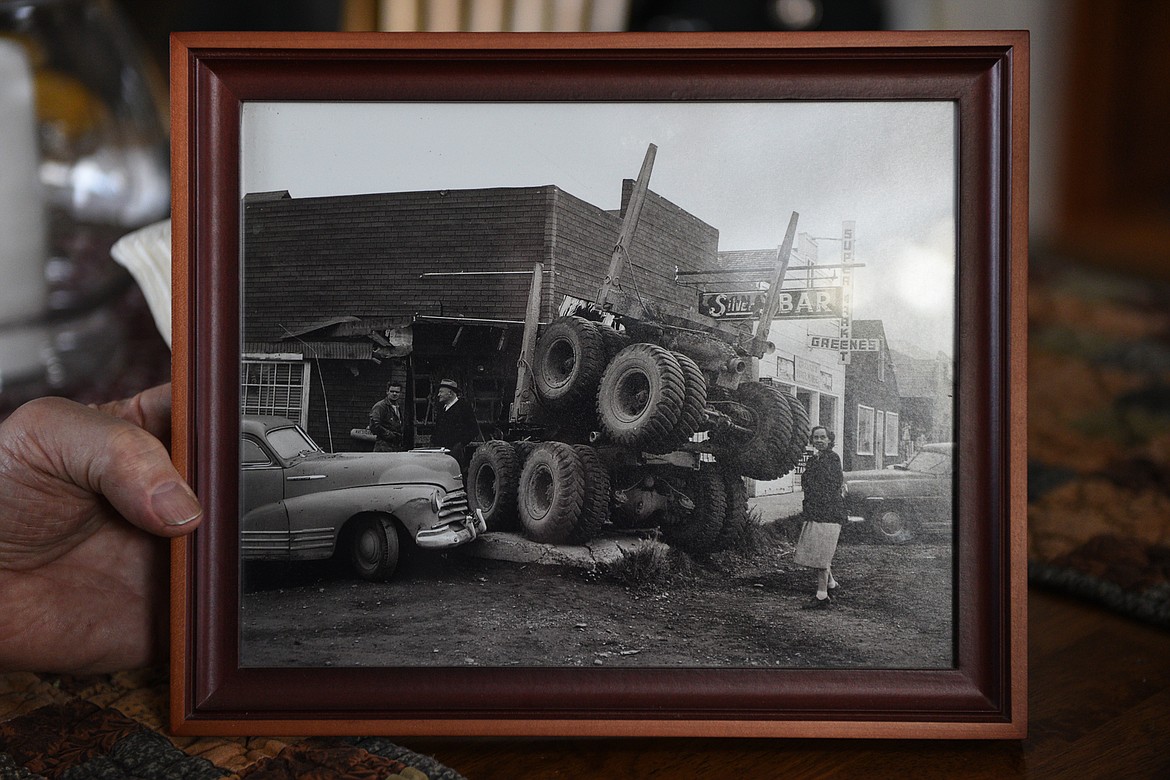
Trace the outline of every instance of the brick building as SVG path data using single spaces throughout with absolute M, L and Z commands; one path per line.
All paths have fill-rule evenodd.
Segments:
M 896 369 L 901 397 L 901 420 L 903 445 L 908 450 L 902 453 L 904 458 L 911 457 L 919 446 L 925 443 L 954 441 L 954 368 L 952 358 L 942 353 L 928 354 L 912 354 L 891 350 Z
M 852 320 L 852 338 L 875 343 L 872 351 L 853 351 L 845 373 L 844 438 L 839 449 L 845 470 L 880 469 L 901 461 L 901 428 L 900 419 L 901 401 L 894 361 L 886 339 L 883 323 L 879 320 Z
M 364 449 L 349 430 L 366 426 L 368 412 L 391 377 L 404 382 L 420 445 L 430 431 L 432 391 L 442 377 L 456 378 L 474 403 L 486 436 L 506 416 L 515 388 L 516 362 L 534 262 L 544 263 L 540 319 L 547 323 L 575 299 L 593 300 L 608 268 L 634 182 L 625 181 L 620 210 L 610 213 L 553 186 L 433 191 L 294 198 L 286 192 L 248 194 L 244 199 L 243 342 L 242 388 L 245 412 L 278 413 L 301 421 L 322 445 L 331 450 Z M 676 284 L 674 271 L 711 269 L 717 262 L 718 230 L 651 191 L 643 208 L 622 283 L 650 305 L 659 302 L 694 307 L 693 290 Z

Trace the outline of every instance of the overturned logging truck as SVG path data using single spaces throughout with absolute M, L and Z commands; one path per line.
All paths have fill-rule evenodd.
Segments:
M 543 268 L 536 262 L 526 313 L 515 394 L 503 437 L 478 444 L 466 476 L 471 509 L 482 512 L 490 530 L 520 530 L 532 540 L 550 543 L 581 543 L 596 535 L 607 522 L 621 528 L 659 528 L 665 541 L 693 553 L 713 552 L 731 544 L 747 525 L 747 493 L 743 477 L 769 481 L 785 475 L 798 463 L 809 437 L 809 417 L 801 401 L 778 388 L 752 379 L 754 363 L 773 347 L 767 339 L 794 240 L 798 215 L 792 213 L 754 334 L 684 307 L 651 306 L 620 286 L 657 150 L 650 144 L 633 191 L 607 273 L 594 300 L 542 326 L 538 323 Z

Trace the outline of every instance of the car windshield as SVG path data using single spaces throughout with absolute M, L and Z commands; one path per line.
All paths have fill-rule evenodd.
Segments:
M 906 466 L 909 470 L 934 474 L 948 474 L 951 470 L 951 456 L 946 453 L 930 451 L 924 451 L 917 454 Z
M 316 452 L 320 448 L 302 431 L 296 427 L 286 427 L 270 430 L 267 435 L 267 439 L 270 445 L 281 458 L 288 460 L 310 452 Z

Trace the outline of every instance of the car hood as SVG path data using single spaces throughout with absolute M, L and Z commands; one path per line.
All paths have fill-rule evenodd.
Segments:
M 325 474 L 330 478 L 332 487 L 374 484 L 435 484 L 450 490 L 462 488 L 462 482 L 458 462 L 447 453 L 434 451 L 409 451 L 398 453 L 314 453 L 292 464 L 286 472 L 287 476 L 309 476 Z

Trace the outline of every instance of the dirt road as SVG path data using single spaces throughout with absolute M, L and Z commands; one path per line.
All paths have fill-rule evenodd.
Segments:
M 471 558 L 455 553 L 416 556 L 390 583 L 376 584 L 343 579 L 325 567 L 250 570 L 243 602 L 242 663 L 248 666 L 590 666 L 900 668 L 945 668 L 952 664 L 952 552 L 948 538 L 900 547 L 842 543 L 833 568 L 842 585 L 829 612 L 800 609 L 812 593 L 814 574 L 791 563 L 791 544 L 780 534 L 768 533 L 753 553 L 724 553 L 700 563 L 672 555 L 664 573 L 635 575 L 629 567 L 600 572 Z

